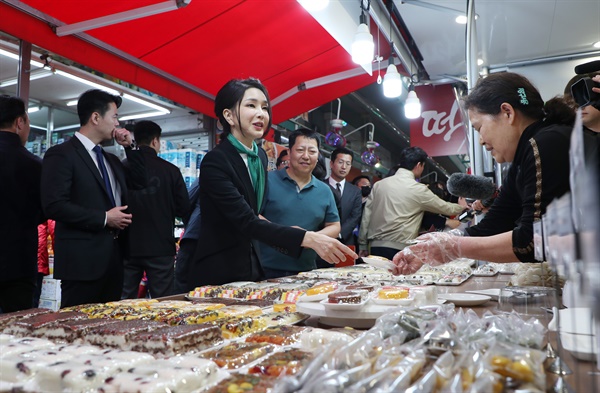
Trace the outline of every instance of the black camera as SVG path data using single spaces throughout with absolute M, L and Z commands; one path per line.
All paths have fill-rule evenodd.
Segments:
M 591 105 L 600 111 L 600 93 L 593 92 L 592 89 L 594 87 L 600 88 L 600 83 L 594 82 L 591 78 L 587 77 L 583 77 L 580 79 L 571 86 L 571 93 L 574 100 L 578 105 L 579 107 L 583 107 Z

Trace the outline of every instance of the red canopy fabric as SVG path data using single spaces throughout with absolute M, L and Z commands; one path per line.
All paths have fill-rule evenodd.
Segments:
M 58 37 L 45 21 L 0 2 L 1 30 L 96 70 L 141 87 L 203 113 L 213 116 L 213 103 L 211 98 L 226 81 L 233 78 L 257 77 L 267 86 L 272 100 L 308 81 L 357 69 L 350 56 L 295 0 L 192 0 L 188 6 L 173 11 L 86 31 L 84 33 L 137 58 L 156 68 L 208 93 L 208 97 L 160 74 L 150 71 L 75 36 Z M 74 1 L 21 0 L 25 4 L 42 13 L 65 23 L 70 24 L 164 2 L 164 0 L 139 0 L 117 1 L 98 0 Z M 374 82 L 377 77 L 362 73 L 357 76 L 301 91 L 276 104 L 273 109 L 274 122 L 279 123 Z

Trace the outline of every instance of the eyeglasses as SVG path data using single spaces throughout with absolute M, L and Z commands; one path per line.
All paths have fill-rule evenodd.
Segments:
M 284 160 L 286 161 L 281 161 L 280 165 L 287 165 L 285 166 L 289 165 L 290 161 L 288 160 Z

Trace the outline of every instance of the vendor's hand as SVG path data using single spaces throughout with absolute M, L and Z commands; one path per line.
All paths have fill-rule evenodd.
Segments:
M 396 265 L 395 270 L 391 272 L 396 275 L 405 275 L 412 274 L 419 270 L 424 264 L 423 260 L 414 254 L 411 249 L 413 246 L 409 247 L 406 247 L 395 255 L 392 262 Z
M 424 264 L 435 266 L 449 262 L 460 257 L 460 241 L 461 237 L 449 233 L 439 232 L 432 232 L 419 237 L 416 244 L 405 248 L 394 257 L 393 262 L 397 267 L 395 274 L 409 274 L 417 270 Z
M 465 210 L 469 208 L 470 208 L 470 204 L 468 203 L 467 199 L 463 197 L 459 197 L 457 203 L 461 206 L 465 208 Z
M 124 213 L 128 206 L 118 206 L 113 208 L 107 212 L 107 219 L 106 226 L 112 228 L 123 230 L 124 229 L 131 224 L 132 220 L 132 214 Z
M 131 134 L 128 130 L 121 128 L 117 128 L 114 133 L 114 137 L 116 142 L 120 145 L 124 147 L 129 147 L 132 143 L 133 140 Z
M 348 256 L 354 260 L 358 258 L 357 254 L 349 248 L 337 240 L 326 235 L 310 231 L 307 231 L 302 242 L 302 246 L 310 248 L 317 252 L 318 255 L 324 260 L 329 263 L 334 264 L 345 261 Z
M 479 211 L 487 212 L 490 209 L 486 207 L 485 207 L 482 202 L 481 200 L 477 200 L 473 202 L 471 206 L 472 210 Z

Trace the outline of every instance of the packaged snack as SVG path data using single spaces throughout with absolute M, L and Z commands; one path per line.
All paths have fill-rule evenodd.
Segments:
M 236 342 L 211 350 L 200 352 L 198 356 L 205 359 L 209 359 L 215 362 L 220 368 L 232 369 L 239 368 L 248 364 L 265 355 L 274 351 L 276 347 L 274 345 L 265 343 L 250 343 Z
M 300 340 L 300 335 L 308 329 L 307 327 L 281 325 L 279 326 L 272 326 L 260 332 L 254 333 L 248 336 L 245 341 L 248 342 L 264 342 L 279 345 L 288 345 L 296 343 Z
M 297 373 L 314 357 L 312 353 L 293 348 L 289 348 L 272 354 L 257 364 L 249 368 L 248 372 L 251 374 L 258 374 L 274 376 L 289 375 L 293 375 Z

